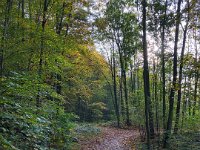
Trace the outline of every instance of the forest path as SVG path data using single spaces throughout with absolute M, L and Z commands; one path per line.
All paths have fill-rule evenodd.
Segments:
M 88 141 L 80 141 L 81 149 L 82 150 L 131 150 L 135 149 L 134 142 L 135 144 L 135 140 L 139 137 L 139 131 L 135 129 L 122 129 L 110 127 L 101 127 L 102 132 L 101 136 L 95 138 Z

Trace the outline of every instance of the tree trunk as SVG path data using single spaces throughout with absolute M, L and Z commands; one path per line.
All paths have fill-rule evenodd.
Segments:
M 168 1 L 166 0 L 165 3 L 165 9 L 164 20 L 162 26 L 161 41 L 162 42 L 161 47 L 162 47 L 161 51 L 162 59 L 161 57 L 162 65 L 162 91 L 163 107 L 163 128 L 166 129 L 166 121 L 165 123 L 166 117 L 166 102 L 165 97 L 166 93 L 165 88 L 166 84 L 165 83 L 165 44 L 164 46 L 165 38 L 165 27 L 166 21 L 167 5 Z
M 182 88 L 181 83 L 182 85 L 182 80 L 183 64 L 184 63 L 183 60 L 184 58 L 185 44 L 187 36 L 188 25 L 189 19 L 189 11 L 188 14 L 188 19 L 184 30 L 183 41 L 181 55 L 180 66 L 179 73 L 178 86 L 179 86 L 178 93 L 178 97 L 176 111 L 176 118 L 175 122 L 174 133 L 177 133 L 178 132 L 179 124 L 180 112 L 181 102 L 182 94 L 181 92 Z
M 57 17 L 56 32 L 59 36 L 60 35 L 63 27 L 63 23 L 64 13 L 66 5 L 64 1 L 63 3 L 62 10 L 60 17 L 59 18 L 59 14 Z M 56 82 L 54 86 L 56 91 L 58 94 L 61 94 L 62 87 L 61 84 L 62 78 L 61 74 L 56 73 L 55 77 L 56 75 L 57 84 Z M 58 62 L 56 58 L 55 62 L 57 65 Z
M 153 117 L 151 109 L 150 89 L 149 80 L 149 73 L 148 64 L 147 49 L 146 32 L 146 8 L 147 4 L 146 0 L 144 0 L 142 1 L 143 11 L 143 17 L 142 21 L 143 29 L 143 39 L 142 37 L 143 45 L 143 54 L 144 64 L 143 68 L 144 68 L 143 74 L 144 86 L 145 104 L 145 109 L 146 123 L 147 141 L 148 149 L 150 149 L 150 136 L 153 137 L 154 135 L 154 130 L 153 121 L 152 123 L 153 118 L 151 117 Z
M 39 61 L 38 70 L 39 84 L 43 83 L 42 82 L 42 72 L 43 62 L 44 46 L 44 35 L 45 31 L 46 19 L 46 15 L 48 7 L 48 0 L 44 0 L 43 13 L 42 28 L 41 43 L 40 48 Z M 36 99 L 36 106 L 39 107 L 41 106 L 41 97 L 40 92 L 41 94 L 40 84 L 38 88 L 38 93 Z
M 131 122 L 130 124 L 129 111 L 128 94 L 127 81 L 126 75 L 126 71 L 124 70 L 123 70 L 123 76 L 124 90 L 125 99 L 126 113 L 126 125 L 130 126 Z
M 198 61 L 198 54 L 197 41 L 196 28 L 195 30 L 195 68 L 196 66 L 195 71 L 195 82 L 194 93 L 194 97 L 193 112 L 193 117 L 196 113 L 196 109 L 197 99 L 197 90 L 198 86 L 197 88 L 198 85 L 199 71 L 197 67 Z
M 120 97 L 119 95 L 120 99 L 121 109 L 121 113 L 123 121 L 125 121 L 125 108 L 124 104 L 123 91 L 122 78 L 122 70 L 121 72 L 121 77 L 119 83 L 120 81 L 120 88 L 119 86 L 120 93 L 119 91 Z
M 10 15 L 10 11 L 12 7 L 12 2 L 14 1 L 10 0 L 7 0 L 5 10 L 5 17 L 3 25 L 3 30 L 1 41 L 0 56 L 0 78 L 4 77 L 3 76 L 4 64 L 4 57 L 5 49 L 4 51 L 5 47 L 5 41 L 7 37 L 7 31 L 9 24 Z
M 191 116 L 191 106 L 192 108 L 191 101 L 191 93 L 192 89 L 191 91 L 192 87 L 192 84 L 191 83 L 193 79 L 192 78 L 190 73 L 188 81 L 189 86 L 188 84 L 189 88 L 188 86 L 188 101 L 187 105 L 188 105 L 189 116 Z
M 126 63 L 127 63 L 125 58 L 126 56 L 125 54 L 127 53 L 122 51 L 122 46 L 120 44 L 120 38 L 119 31 L 114 32 L 116 33 L 115 37 L 117 48 L 118 46 L 119 60 L 120 58 L 121 74 L 121 80 L 123 84 L 124 91 L 125 101 L 126 119 L 126 124 L 129 125 L 130 125 L 129 112 L 128 97 L 127 79 L 126 78 Z
M 116 62 L 114 52 L 114 48 L 113 51 L 113 56 L 112 54 L 113 60 L 113 85 L 114 95 L 115 105 L 115 109 L 117 120 L 117 126 L 120 127 L 120 121 L 119 106 L 117 96 L 117 89 L 116 74 Z
M 173 81 L 172 86 L 170 90 L 169 105 L 169 112 L 168 116 L 167 129 L 164 140 L 164 145 L 162 146 L 166 147 L 167 145 L 167 141 L 171 132 L 172 126 L 173 114 L 174 106 L 174 102 L 175 90 L 177 85 L 176 81 L 177 83 L 177 53 L 178 45 L 179 31 L 179 27 L 181 15 L 180 16 L 181 1 L 183 0 L 179 0 L 178 3 L 177 13 L 176 20 L 176 25 L 175 38 L 174 51 L 173 68 Z
M 64 13 L 66 5 L 64 1 L 63 3 L 62 10 L 60 18 L 58 14 L 57 18 L 57 22 L 56 29 L 56 33 L 60 35 L 61 32 L 63 27 L 63 23 Z
M 185 95 L 184 98 L 183 106 L 182 113 L 182 117 L 181 128 L 183 128 L 184 119 L 186 111 L 187 102 L 186 89 L 187 82 L 186 81 L 186 75 L 185 77 L 184 90 L 183 94 Z
M 153 79 L 153 83 L 154 95 L 155 109 L 156 124 L 156 130 L 158 134 L 159 132 L 159 124 L 158 111 L 159 103 L 158 102 L 157 87 L 157 75 L 155 61 L 153 63 L 153 75 L 154 73 Z

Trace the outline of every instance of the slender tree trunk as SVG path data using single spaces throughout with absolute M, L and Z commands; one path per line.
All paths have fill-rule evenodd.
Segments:
M 135 81 L 136 85 L 136 96 L 135 101 L 139 102 L 139 106 L 140 105 L 140 101 L 138 99 L 139 91 L 140 87 L 140 83 L 139 72 L 139 66 L 137 63 L 136 74 L 136 83 Z
M 29 19 L 32 20 L 32 9 L 31 0 L 28 0 L 28 7 L 29 15 Z
M 14 1 L 10 0 L 7 0 L 5 10 L 5 17 L 3 25 L 3 29 L 2 33 L 3 32 L 1 40 L 0 55 L 0 78 L 2 78 L 3 77 L 4 63 L 5 45 L 5 41 L 7 38 L 7 32 L 9 24 L 10 17 L 10 13 L 12 6 L 12 2 Z
M 142 21 L 143 29 L 143 39 L 142 37 L 143 43 L 143 54 L 144 64 L 143 68 L 144 68 L 143 74 L 144 86 L 145 104 L 145 109 L 146 123 L 147 141 L 148 149 L 150 149 L 150 139 L 151 135 L 153 138 L 154 134 L 154 128 L 153 123 L 152 121 L 153 117 L 151 109 L 150 89 L 149 80 L 149 73 L 148 64 L 147 49 L 146 32 L 146 8 L 147 4 L 146 0 L 144 0 L 142 1 L 143 11 L 143 17 Z
M 44 36 L 45 30 L 46 20 L 47 22 L 46 17 L 46 15 L 48 7 L 48 0 L 44 0 L 43 10 L 43 14 L 42 27 L 41 43 L 40 48 L 39 60 L 38 71 L 39 84 L 43 83 L 42 82 L 42 71 L 43 63 L 44 47 Z M 36 99 L 36 106 L 39 107 L 41 106 L 41 95 L 40 95 L 41 93 L 40 84 L 38 88 L 38 93 Z
M 130 126 L 128 125 L 132 124 L 130 122 L 129 114 L 129 110 L 128 95 L 127 80 L 126 76 L 126 72 L 127 71 L 123 70 L 123 76 L 124 80 L 123 78 L 124 88 L 125 101 L 126 111 L 126 125 Z
M 197 91 L 198 85 L 199 75 L 198 70 L 196 70 L 195 79 L 195 83 L 194 96 L 194 102 L 193 111 L 193 115 L 197 114 L 196 113 L 197 107 L 196 109 L 197 105 Z
M 135 80 L 134 76 L 135 78 L 133 71 L 133 65 L 131 61 L 130 65 L 130 69 L 131 81 L 130 80 L 131 91 L 133 94 L 134 90 L 134 86 L 135 83 L 134 78 Z
M 32 58 L 34 51 L 32 48 L 30 51 L 28 62 L 27 71 L 30 71 L 31 69 Z M 33 18 L 32 17 L 32 5 L 31 0 L 29 0 L 28 3 L 29 19 L 30 23 L 31 22 Z M 31 35 L 30 34 L 30 36 L 31 36 Z
M 120 127 L 120 121 L 119 106 L 117 96 L 117 88 L 116 73 L 116 63 L 114 51 L 114 47 L 113 45 L 113 50 L 112 54 L 113 60 L 112 58 L 113 62 L 113 85 L 114 95 L 115 105 L 115 109 L 117 120 L 117 126 Z
M 122 70 L 121 73 L 121 77 L 119 83 L 120 81 L 120 88 L 119 86 L 120 94 L 120 98 L 121 108 L 121 112 L 123 120 L 124 122 L 125 120 L 125 109 L 124 102 L 123 93 L 123 89 L 122 76 Z
M 126 64 L 128 63 L 126 58 L 127 56 L 126 49 L 124 49 L 122 58 L 123 60 L 122 59 L 122 64 L 123 68 L 122 66 L 123 80 L 124 89 L 125 101 L 126 116 L 126 125 L 130 126 L 131 125 L 130 121 L 129 112 L 129 103 L 128 94 L 127 79 L 127 74 L 126 69 L 128 65 Z
M 22 5 L 21 3 L 22 7 L 22 16 L 21 16 L 24 21 L 25 15 L 25 2 L 26 1 L 22 0 Z M 23 43 L 25 39 L 24 36 L 24 27 L 22 27 L 22 41 Z
M 181 87 L 182 81 L 182 75 L 183 69 L 183 65 L 184 61 L 183 63 L 184 56 L 185 46 L 187 35 L 188 26 L 189 18 L 189 11 L 188 14 L 188 19 L 184 30 L 183 41 L 182 45 L 181 58 L 179 73 L 178 85 L 179 85 L 178 93 L 178 97 L 176 111 L 176 118 L 175 122 L 174 133 L 177 133 L 178 131 L 179 125 L 180 111 L 181 103 L 182 93 L 181 89 L 182 91 L 182 85 Z M 188 6 L 189 8 L 189 3 Z
M 25 6 L 24 8 L 25 5 L 24 0 L 21 1 L 22 9 L 22 18 L 26 17 L 25 16 Z
M 191 101 L 191 88 L 192 84 L 191 83 L 193 79 L 192 78 L 190 74 L 189 76 L 188 85 L 189 83 L 188 88 L 188 98 L 187 102 L 189 114 L 190 117 L 191 115 L 191 106 L 192 108 Z
M 178 3 L 177 13 L 176 20 L 176 26 L 175 37 L 174 52 L 173 69 L 173 81 L 172 85 L 173 84 L 170 91 L 169 104 L 169 112 L 168 116 L 167 129 L 164 140 L 164 145 L 162 146 L 166 147 L 167 145 L 167 141 L 171 132 L 172 127 L 173 113 L 174 107 L 174 103 L 175 89 L 177 85 L 177 56 L 178 43 L 179 33 L 179 27 L 181 16 L 180 11 L 181 5 L 181 1 L 183 0 L 179 0 Z
M 197 67 L 198 58 L 198 54 L 197 41 L 196 28 L 195 31 L 195 67 L 196 65 L 195 72 L 195 82 L 194 93 L 194 97 L 193 112 L 193 117 L 196 113 L 196 109 L 197 99 L 197 91 L 198 81 L 199 75 L 199 71 Z
M 185 115 L 187 103 L 186 89 L 187 82 L 186 81 L 186 75 L 185 77 L 184 90 L 183 94 L 185 95 L 184 98 L 183 106 L 182 113 L 182 117 L 181 128 L 183 128 L 183 126 Z
M 162 62 L 162 91 L 163 107 L 163 128 L 166 129 L 166 120 L 165 122 L 166 118 L 166 102 L 165 97 L 166 93 L 165 88 L 166 84 L 165 83 L 165 43 L 164 45 L 165 41 L 165 27 L 166 21 L 167 5 L 168 1 L 166 0 L 165 3 L 165 9 L 164 20 L 162 26 L 161 40 L 162 44 L 161 46 L 162 48 L 161 52 L 162 56 L 161 60 Z
M 58 14 L 57 19 L 56 32 L 59 36 L 60 35 L 63 27 L 63 23 L 64 13 L 66 5 L 65 1 L 64 3 L 63 1 L 62 9 L 60 17 L 59 16 Z M 56 75 L 57 84 L 56 82 L 54 86 L 56 91 L 58 94 L 61 94 L 62 88 L 61 84 L 62 78 L 61 74 L 56 73 L 55 77 Z M 58 63 L 57 58 L 55 61 L 56 65 Z
M 158 111 L 159 103 L 158 102 L 157 87 L 157 82 L 158 78 L 157 80 L 157 75 L 155 61 L 153 63 L 153 71 L 154 77 L 153 82 L 154 96 L 155 106 L 155 110 L 156 124 L 156 130 L 158 134 L 159 132 L 159 124 Z
M 57 23 L 56 28 L 56 33 L 60 35 L 61 32 L 63 27 L 63 23 L 64 13 L 66 5 L 66 4 L 67 3 L 63 2 L 62 10 L 60 18 L 59 19 L 59 15 L 56 17 L 58 17 L 57 21 L 58 19 Z
M 124 91 L 125 101 L 126 119 L 126 124 L 129 125 L 130 125 L 129 112 L 128 97 L 127 79 L 126 78 L 126 63 L 127 63 L 125 58 L 126 56 L 126 52 L 123 52 L 122 50 L 122 46 L 120 44 L 120 38 L 119 31 L 115 32 L 116 34 L 117 35 L 113 34 L 115 35 L 116 44 L 118 48 L 119 55 L 121 70 L 121 80 L 123 84 Z

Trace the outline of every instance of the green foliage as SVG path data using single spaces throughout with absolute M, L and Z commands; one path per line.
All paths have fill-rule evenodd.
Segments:
M 198 111 L 197 114 L 194 116 L 185 116 L 183 119 L 183 126 L 182 127 L 185 132 L 194 132 L 194 131 L 198 132 L 200 129 L 200 125 L 199 127 L 200 121 L 200 116 Z
M 103 111 L 107 109 L 106 106 L 106 104 L 102 102 L 99 102 L 95 103 L 91 103 L 93 104 L 89 105 L 89 109 L 91 114 L 91 118 L 92 120 L 96 120 L 96 121 L 103 118 Z
M 182 134 L 172 136 L 169 141 L 170 142 L 169 149 L 172 150 L 180 149 L 187 150 L 196 150 L 200 149 L 200 139 L 199 141 L 200 137 L 200 132 L 183 132 L 185 133 L 180 133 Z
M 108 73 L 107 64 L 104 59 L 99 53 L 95 51 L 91 38 L 90 24 L 88 20 L 89 13 L 85 8 L 90 6 L 90 2 L 84 1 L 64 1 L 60 0 L 54 1 L 48 1 L 48 5 L 41 1 L 8 1 L 4 0 L 0 2 L 0 34 L 0 58 L 1 62 L 0 91 L 0 149 L 69 149 L 72 140 L 71 136 L 74 126 L 74 120 L 84 120 L 82 117 L 86 111 L 88 115 L 87 120 L 101 119 L 104 115 L 103 112 L 108 105 L 102 102 L 107 97 L 105 79 L 102 74 L 107 75 Z M 79 108 L 85 108 L 84 111 L 78 113 Z M 84 102 L 80 105 L 75 105 L 80 101 Z
M 0 118 L 1 122 L 0 123 L 0 131 L 2 134 L 0 147 L 4 148 L 9 147 L 19 149 L 28 149 L 32 148 L 41 149 L 46 149 L 49 147 L 56 148 L 60 149 L 68 147 L 70 143 L 71 134 L 70 130 L 74 127 L 70 119 L 74 118 L 73 115 L 63 113 L 63 112 L 52 111 L 50 112 L 41 112 L 38 115 L 38 110 L 33 107 L 24 107 L 23 104 L 15 103 L 3 100 L 5 101 L 1 101 L 1 109 L 3 113 L 1 113 Z M 56 110 L 53 108 L 58 106 L 48 106 L 52 110 Z M 54 146 L 53 143 L 58 143 Z
M 75 129 L 75 130 L 77 134 L 96 134 L 100 133 L 101 129 L 100 131 L 100 128 L 96 127 L 92 124 L 83 124 L 81 125 L 82 124 L 78 125 Z

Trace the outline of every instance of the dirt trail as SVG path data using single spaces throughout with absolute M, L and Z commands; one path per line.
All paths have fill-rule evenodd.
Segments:
M 101 136 L 94 139 L 92 139 L 88 141 L 81 141 L 81 150 L 130 150 L 134 149 L 134 144 L 133 144 L 137 137 L 138 138 L 139 136 L 139 132 L 136 130 L 131 129 L 131 130 L 122 129 L 107 127 L 101 127 L 102 133 L 102 135 Z

